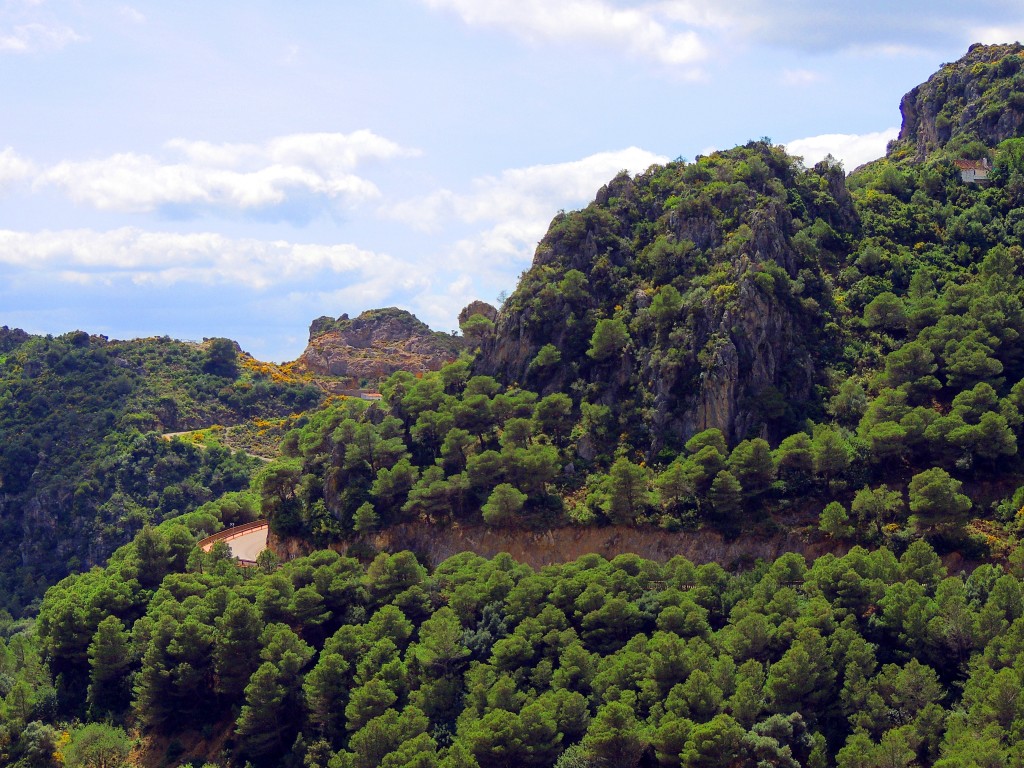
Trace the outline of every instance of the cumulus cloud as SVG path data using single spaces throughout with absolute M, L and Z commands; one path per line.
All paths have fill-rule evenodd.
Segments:
M 30 178 L 34 172 L 34 165 L 28 160 L 20 156 L 12 148 L 8 147 L 0 152 L 0 191 L 12 183 Z
M 899 129 L 894 127 L 881 131 L 863 134 L 827 134 L 793 140 L 785 144 L 787 150 L 790 154 L 802 156 L 806 165 L 811 165 L 819 161 L 829 154 L 841 161 L 847 171 L 851 171 L 860 165 L 879 158 L 885 154 L 887 143 L 898 136 Z
M 623 150 L 597 153 L 578 160 L 504 170 L 501 174 L 474 179 L 466 192 L 441 189 L 429 195 L 391 205 L 380 212 L 421 230 L 439 234 L 439 244 L 432 255 L 431 280 L 410 297 L 410 303 L 419 317 L 436 327 L 454 326 L 454 312 L 486 291 L 511 288 L 515 275 L 529 263 L 553 216 L 561 209 L 577 208 L 593 199 L 596 191 L 622 170 L 635 174 L 669 158 L 633 146 Z
M 62 25 L 50 25 L 39 23 L 20 24 L 8 29 L 0 29 L 0 52 L 11 53 L 28 53 L 45 50 L 54 50 L 62 48 L 71 43 L 83 40 L 72 28 Z
M 87 229 L 33 232 L 0 230 L 0 264 L 28 272 L 45 272 L 60 280 L 87 284 L 128 282 L 136 284 L 165 286 L 183 283 L 239 286 L 259 290 L 330 274 L 361 285 L 389 285 L 399 287 L 415 280 L 419 270 L 388 255 L 365 250 L 350 244 L 326 245 L 230 238 L 214 233 L 194 233 L 150 232 L 131 227 L 99 232 Z
M 439 281 L 411 297 L 410 308 L 419 318 L 437 330 L 456 330 L 456 312 L 473 301 L 483 299 L 492 302 L 496 301 L 495 297 L 484 298 L 480 292 L 481 288 L 495 286 L 494 281 L 482 283 L 477 274 L 457 273 L 444 281 Z M 504 280 L 498 284 L 507 284 Z M 496 287 L 494 293 L 499 292 Z
M 61 49 L 69 44 L 81 41 L 85 39 L 71 27 L 57 18 L 43 3 L 36 0 L 1 0 L 0 5 L 0 53 L 24 54 Z
M 515 259 L 529 256 L 556 211 L 582 204 L 591 199 L 598 188 L 624 169 L 632 173 L 643 171 L 652 164 L 666 162 L 667 158 L 636 147 L 631 147 L 624 150 L 598 153 L 573 161 L 505 170 L 500 175 L 483 177 L 473 180 L 470 191 L 463 193 L 442 189 L 422 198 L 405 201 L 389 207 L 388 215 L 428 231 L 436 231 L 452 221 L 468 224 L 493 224 L 470 238 L 459 241 L 454 248 L 461 258 L 475 259 L 484 254 Z
M 208 210 L 246 212 L 271 212 L 297 200 L 301 205 L 300 215 L 307 216 L 319 206 L 352 206 L 379 197 L 377 186 L 353 172 L 360 164 L 370 160 L 388 159 L 415 153 L 367 130 L 350 133 L 308 133 L 278 137 L 262 144 L 219 144 L 178 139 L 166 143 L 164 157 L 126 152 L 95 160 L 62 162 L 45 169 L 35 180 L 36 187 L 53 186 L 59 188 L 73 200 L 102 210 L 137 213 L 166 210 L 192 215 Z
M 429 8 L 453 12 L 467 24 L 503 28 L 523 38 L 550 42 L 573 41 L 591 42 L 666 64 L 692 69 L 700 62 L 721 56 L 738 45 L 767 44 L 805 52 L 847 51 L 862 55 L 905 55 L 961 45 L 980 39 L 1005 42 L 1019 35 L 1024 19 L 1024 10 L 1016 0 L 977 0 L 968 4 L 960 0 L 908 0 L 895 7 L 889 0 L 861 0 L 853 14 L 846 3 L 822 3 L 818 0 L 791 0 L 785 3 L 765 3 L 761 0 L 577 0 L 554 4 L 541 0 L 419 0 Z M 985 28 L 992 17 L 1006 19 L 999 29 Z
M 624 6 L 602 0 L 570 0 L 553 4 L 544 0 L 421 0 L 428 8 L 455 12 L 466 24 L 505 28 L 526 39 L 543 41 L 566 40 L 590 42 L 622 49 L 632 55 L 653 59 L 662 64 L 673 66 L 691 66 L 707 57 L 709 51 L 694 30 L 674 30 L 664 24 L 654 6 Z

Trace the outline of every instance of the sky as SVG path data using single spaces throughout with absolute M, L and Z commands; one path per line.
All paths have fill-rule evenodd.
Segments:
M 1024 5 L 1018 0 L 776 0 L 361 0 L 114 2 L 103 0 L 0 0 L 0 324 L 55 335 L 78 329 L 117 338 L 163 335 L 190 340 L 226 336 L 260 359 L 284 362 L 302 353 L 312 319 L 386 306 L 407 308 L 438 331 L 456 330 L 458 311 L 475 298 L 496 303 L 530 266 L 535 246 L 557 211 L 581 208 L 615 175 L 768 137 L 811 164 L 830 152 L 849 170 L 882 154 L 900 127 L 899 98 L 974 42 L 1010 42 L 1024 38 Z

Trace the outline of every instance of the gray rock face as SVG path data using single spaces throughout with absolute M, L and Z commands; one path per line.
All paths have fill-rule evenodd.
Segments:
M 1003 45 L 975 45 L 958 61 L 944 66 L 925 83 L 916 87 L 903 97 L 900 108 L 903 119 L 898 141 L 911 144 L 919 160 L 961 135 L 970 135 L 991 147 L 1006 139 L 1024 135 L 1024 89 L 1021 84 L 1024 67 L 1024 47 L 1019 44 Z
M 418 372 L 437 370 L 457 357 L 463 346 L 461 338 L 440 332 L 435 332 L 409 312 L 395 308 L 366 311 L 353 320 L 344 315 L 335 320 L 325 317 L 314 320 L 310 330 L 310 341 L 306 349 L 295 363 L 296 367 L 316 374 L 347 378 L 353 387 L 371 385 L 399 370 Z
M 729 435 L 736 420 L 737 399 L 736 392 L 739 383 L 739 360 L 737 350 L 731 339 L 726 335 L 715 347 L 707 369 L 702 373 L 698 407 L 694 414 L 696 418 L 693 429 L 695 432 L 710 428 L 717 428 Z
M 499 311 L 494 334 L 484 345 L 475 370 L 546 393 L 571 391 L 589 402 L 612 406 L 620 416 L 617 431 L 631 430 L 638 445 L 646 439 L 651 453 L 681 443 L 703 429 L 719 428 L 732 443 L 754 436 L 777 438 L 787 434 L 784 419 L 799 419 L 800 409 L 811 400 L 827 366 L 823 307 L 832 301 L 826 269 L 830 248 L 845 248 L 843 236 L 858 225 L 841 168 L 824 164 L 804 173 L 775 148 L 756 143 L 723 158 L 708 171 L 694 171 L 692 188 L 684 182 L 665 192 L 662 179 L 616 177 L 584 211 L 556 216 L 520 286 Z M 587 353 L 599 319 L 621 318 L 630 336 L 620 355 L 594 359 Z M 779 176 L 748 184 L 734 182 L 737 166 L 748 167 L 763 156 Z M 561 362 L 541 367 L 534 362 L 539 350 L 549 343 L 560 352 Z M 672 287 L 680 307 L 673 315 L 659 307 L 658 294 Z M 578 443 L 584 459 L 608 449 L 590 438 Z M 801 184 L 813 190 L 799 207 L 792 203 Z M 720 192 L 703 193 L 717 173 Z M 820 235 L 806 236 L 812 221 Z M 636 232 L 648 232 L 647 240 L 638 240 Z M 668 176 L 672 169 L 648 172 Z

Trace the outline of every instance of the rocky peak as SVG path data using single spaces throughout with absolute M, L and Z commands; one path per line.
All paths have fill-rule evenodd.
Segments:
M 380 342 L 395 341 L 421 336 L 428 336 L 433 333 L 429 327 L 409 312 L 395 307 L 366 310 L 353 320 L 346 312 L 336 319 L 325 316 L 318 318 L 310 324 L 310 341 L 325 334 L 333 332 L 341 334 L 351 346 L 368 347 Z
M 824 162 L 808 170 L 778 147 L 761 141 L 690 162 L 656 166 L 633 179 L 622 173 L 599 191 L 594 202 L 582 211 L 558 214 L 538 247 L 533 264 L 499 312 L 494 334 L 485 340 L 475 371 L 547 392 L 578 392 L 590 403 L 612 406 L 622 415 L 616 428 L 655 454 L 665 447 L 677 447 L 697 431 L 720 428 L 733 443 L 753 435 L 786 435 L 809 410 L 833 345 L 823 331 L 832 318 L 827 266 L 838 262 L 858 221 L 840 169 Z
M 493 322 L 497 319 L 498 311 L 494 306 L 486 302 L 479 300 L 474 300 L 459 312 L 458 321 L 460 326 L 466 322 L 471 317 L 475 315 L 480 315 Z
M 919 160 L 931 153 L 950 144 L 957 148 L 976 139 L 988 147 L 993 147 L 1003 140 L 1024 135 L 1024 46 L 1015 43 L 999 45 L 973 45 L 964 57 L 955 62 L 946 64 L 924 83 L 916 87 L 903 97 L 900 107 L 903 120 L 898 140 L 899 144 L 910 145 Z
M 457 357 L 463 346 L 462 338 L 434 331 L 408 311 L 393 307 L 365 311 L 352 320 L 346 313 L 337 318 L 321 317 L 313 321 L 310 328 L 310 338 L 307 348 L 294 364 L 297 369 L 320 375 L 341 377 L 348 388 L 375 386 L 379 380 L 399 370 L 418 372 L 436 370 Z

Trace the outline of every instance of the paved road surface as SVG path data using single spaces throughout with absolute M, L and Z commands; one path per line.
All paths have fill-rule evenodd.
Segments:
M 261 551 L 267 548 L 267 544 L 269 528 L 265 520 L 241 526 L 237 532 L 232 529 L 227 529 L 200 542 L 199 546 L 205 551 L 209 551 L 216 541 L 224 541 L 229 547 L 233 555 L 240 560 L 253 562 Z
M 227 542 L 234 556 L 240 560 L 255 561 L 258 554 L 267 548 L 268 528 L 264 527 L 247 533 L 237 538 Z

